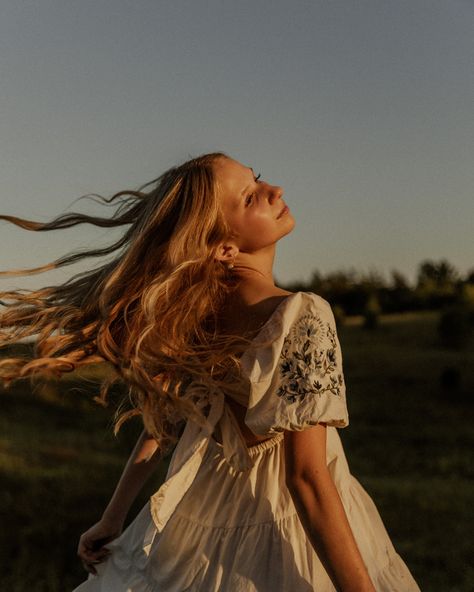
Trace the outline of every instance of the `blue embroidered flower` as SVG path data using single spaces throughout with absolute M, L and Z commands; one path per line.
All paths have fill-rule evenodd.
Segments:
M 281 380 L 281 384 L 277 391 L 277 395 L 290 403 L 303 400 L 309 394 L 322 396 L 325 392 L 340 397 L 343 384 L 342 372 L 337 368 L 337 343 L 335 329 L 328 323 L 323 323 L 321 319 L 310 314 L 306 314 L 299 318 L 284 341 L 280 358 L 279 368 Z

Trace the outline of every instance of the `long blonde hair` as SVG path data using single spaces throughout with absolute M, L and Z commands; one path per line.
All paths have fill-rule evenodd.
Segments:
M 58 376 L 84 365 L 106 361 L 115 369 L 114 375 L 103 382 L 99 398 L 105 403 L 111 385 L 117 381 L 127 386 L 131 409 L 115 415 L 115 434 L 129 417 L 140 414 L 145 428 L 165 450 L 177 441 L 176 424 L 184 418 L 192 417 L 199 422 L 205 417 L 194 400 L 183 397 L 186 385 L 193 380 L 209 385 L 222 385 L 229 373 L 239 367 L 238 354 L 244 347 L 244 342 L 235 337 L 222 335 L 217 331 L 219 311 L 226 297 L 237 285 L 227 268 L 215 259 L 218 245 L 230 235 L 219 204 L 213 166 L 216 160 L 228 157 L 221 152 L 203 155 L 170 169 L 156 179 L 136 190 L 120 191 L 108 199 L 97 195 L 90 196 L 103 205 L 118 205 L 111 217 L 99 217 L 76 213 L 66 213 L 44 224 L 10 216 L 0 217 L 27 230 L 50 231 L 87 223 L 102 227 L 130 226 L 119 240 L 107 247 L 83 252 L 71 253 L 45 266 L 25 270 L 1 271 L 0 275 L 27 275 L 69 265 L 84 258 L 115 254 L 113 260 L 89 271 L 77 274 L 62 284 L 35 290 L 17 290 L 0 293 L 0 348 L 26 338 L 35 337 L 33 352 L 30 357 L 7 357 L 0 361 L 0 379 L 5 386 L 20 378 L 38 376 Z

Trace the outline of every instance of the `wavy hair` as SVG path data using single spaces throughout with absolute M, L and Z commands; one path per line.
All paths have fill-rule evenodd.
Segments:
M 84 196 L 107 206 L 117 206 L 111 217 L 100 217 L 71 212 L 59 216 L 46 224 L 5 215 L 0 218 L 28 230 L 41 232 L 68 228 L 85 223 L 107 228 L 130 226 L 119 239 L 108 247 L 70 253 L 42 267 L 1 272 L 3 276 L 28 275 L 66 266 L 83 259 L 113 254 L 113 259 L 97 268 L 77 274 L 62 284 L 34 290 L 17 290 L 0 293 L 0 347 L 16 343 L 25 338 L 34 338 L 34 346 L 30 357 L 6 357 L 0 361 L 0 379 L 6 387 L 19 378 L 60 376 L 81 366 L 99 362 L 109 362 L 116 371 L 102 382 L 98 401 L 106 405 L 110 387 L 117 382 L 125 385 L 131 408 L 125 411 L 118 409 L 114 418 L 114 434 L 132 416 L 141 415 L 145 428 L 165 450 L 177 442 L 177 427 L 183 419 L 192 417 L 202 425 L 207 419 L 196 399 L 185 396 L 186 388 L 192 380 L 208 387 L 229 384 L 228 375 L 240 367 L 238 354 L 249 341 L 218 332 L 219 311 L 226 297 L 237 285 L 226 267 L 215 259 L 218 246 L 230 233 L 219 204 L 213 163 L 227 155 L 218 152 L 200 156 L 170 169 L 156 179 L 136 190 L 121 191 L 108 198 L 95 194 Z

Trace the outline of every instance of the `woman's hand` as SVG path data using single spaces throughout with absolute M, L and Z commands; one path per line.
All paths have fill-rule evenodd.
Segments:
M 102 519 L 81 535 L 79 542 L 77 553 L 82 562 L 85 569 L 92 574 L 98 575 L 94 565 L 101 562 L 109 556 L 111 551 L 103 546 L 120 536 L 123 528 L 123 522 L 110 520 Z
M 143 429 L 129 458 L 111 499 L 98 522 L 84 533 L 80 537 L 77 553 L 87 571 L 96 576 L 97 572 L 94 565 L 101 562 L 112 552 L 103 546 L 120 536 L 129 509 L 143 485 L 150 475 L 155 472 L 161 461 L 162 457 L 161 452 L 154 438 Z

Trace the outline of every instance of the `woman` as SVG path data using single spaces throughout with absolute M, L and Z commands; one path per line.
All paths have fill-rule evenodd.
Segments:
M 348 425 L 341 352 L 330 304 L 316 294 L 284 291 L 273 284 L 272 269 L 277 241 L 293 229 L 295 222 L 279 188 L 262 180 L 249 168 L 219 152 L 196 158 L 161 175 L 152 191 L 120 192 L 109 201 L 121 204 L 112 218 L 95 218 L 69 213 L 45 225 L 6 216 L 2 217 L 31 230 L 50 230 L 87 222 L 102 226 L 131 225 L 122 238 L 110 248 L 89 252 L 90 257 L 120 251 L 114 260 L 59 287 L 47 288 L 26 295 L 13 292 L 2 295 L 8 308 L 2 314 L 2 343 L 38 334 L 34 360 L 8 359 L 0 364 L 3 381 L 47 371 L 59 374 L 84 364 L 106 359 L 115 367 L 117 378 L 129 386 L 133 408 L 118 417 L 115 431 L 130 416 L 141 413 L 144 428 L 102 518 L 79 538 L 78 554 L 90 575 L 75 592 L 224 591 L 278 591 L 411 592 L 419 589 L 403 561 L 394 549 L 371 499 L 350 473 L 336 429 Z M 131 503 L 162 457 L 175 446 L 165 481 L 125 531 L 123 525 Z M 72 262 L 85 255 L 75 254 L 32 272 Z

